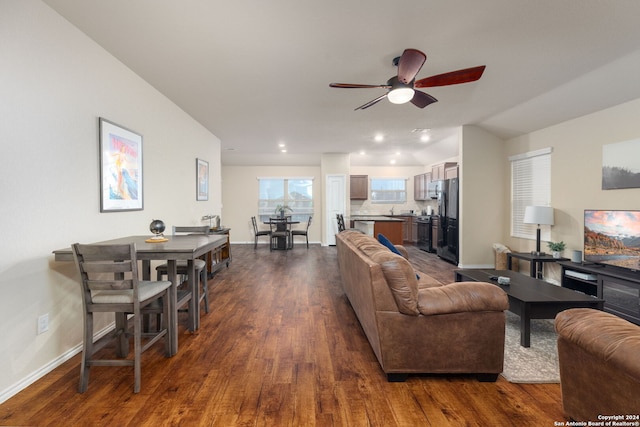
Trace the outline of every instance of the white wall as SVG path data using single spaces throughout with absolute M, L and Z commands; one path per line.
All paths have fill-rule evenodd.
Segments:
M 509 188 L 509 176 L 503 167 L 504 161 L 504 141 L 476 126 L 462 126 L 461 131 L 461 158 L 459 171 L 460 177 L 460 219 L 459 266 L 463 268 L 494 268 L 494 257 L 492 244 L 501 242 L 504 225 L 508 220 L 502 207 L 504 201 L 505 187 Z
M 258 177 L 313 177 L 314 218 L 309 231 L 309 241 L 316 243 L 320 241 L 322 198 L 322 182 L 320 174 L 320 167 L 308 166 L 295 167 L 287 166 L 222 166 L 222 186 L 223 200 L 222 221 L 224 226 L 231 228 L 230 239 L 232 243 L 254 243 L 254 236 L 251 221 L 252 216 L 258 217 L 258 196 L 259 192 Z M 268 243 L 267 238 L 259 238 L 259 244 Z M 302 242 L 301 238 L 297 238 L 295 242 Z M 302 229 L 304 224 L 296 226 Z
M 152 219 L 161 218 L 168 225 L 200 224 L 201 215 L 221 212 L 220 141 L 157 91 L 44 4 L 36 0 L 3 0 L 0 4 L 0 142 L 3 162 L 0 171 L 0 223 L 3 229 L 0 250 L 0 358 L 0 403 L 78 350 L 82 334 L 80 294 L 74 264 L 54 262 L 51 250 L 68 247 L 72 242 L 91 242 L 133 234 L 149 234 L 148 226 Z M 143 135 L 144 187 L 144 210 L 119 213 L 99 213 L 98 117 L 104 117 Z M 208 202 L 195 202 L 195 160 L 197 156 L 210 162 L 210 193 Z M 49 313 L 49 331 L 36 336 L 37 317 Z M 103 317 L 96 329 L 106 326 L 110 321 Z
M 551 204 L 555 210 L 555 224 L 551 229 L 551 241 L 563 241 L 568 245 L 563 254 L 570 258 L 572 250 L 583 250 L 583 209 L 640 209 L 640 188 L 612 190 L 601 190 L 602 149 L 604 145 L 640 138 L 640 122 L 638 118 L 640 103 L 639 99 L 569 121 L 508 141 L 505 146 L 504 168 L 509 169 L 508 156 L 548 147 L 554 148 L 551 157 Z M 515 251 L 529 251 L 535 248 L 535 240 L 511 238 L 509 222 L 505 221 L 503 230 L 505 240 Z M 549 271 L 544 274 L 552 280 L 559 280 L 559 269 L 552 266 L 547 266 Z M 504 216 L 509 219 L 509 208 L 510 194 L 508 186 L 504 195 Z M 541 248 L 548 251 L 545 242 Z

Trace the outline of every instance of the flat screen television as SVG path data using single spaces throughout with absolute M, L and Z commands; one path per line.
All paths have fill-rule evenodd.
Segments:
M 584 261 L 614 266 L 640 272 L 640 210 L 584 210 Z

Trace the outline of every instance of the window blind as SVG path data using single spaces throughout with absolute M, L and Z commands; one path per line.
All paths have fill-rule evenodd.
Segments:
M 258 214 L 261 221 L 266 221 L 272 216 L 276 215 L 276 209 L 277 205 L 286 206 L 290 209 L 284 212 L 295 220 L 305 222 L 313 215 L 313 177 L 258 177 L 259 186 L 258 205 Z
M 551 198 L 551 148 L 543 149 L 510 157 L 512 190 L 511 205 L 511 233 L 513 237 L 536 239 L 537 225 L 523 223 L 525 207 L 531 205 L 550 206 Z M 550 240 L 550 228 L 542 226 L 541 231 L 541 239 L 546 241 Z
M 406 203 L 406 178 L 371 178 L 371 203 Z

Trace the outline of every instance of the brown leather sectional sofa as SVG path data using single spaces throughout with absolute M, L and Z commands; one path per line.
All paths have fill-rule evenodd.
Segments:
M 505 311 L 508 307 L 508 300 L 504 291 L 492 284 L 477 282 L 461 282 L 442 285 L 425 273 L 414 270 L 406 258 L 406 249 L 396 246 L 405 257 L 395 254 L 372 237 L 348 229 L 336 235 L 339 265 L 344 290 L 379 362 L 389 381 L 404 381 L 408 374 L 427 373 L 474 373 L 482 381 L 495 381 L 503 369 L 505 326 Z
M 558 350 L 563 409 L 566 415 L 576 421 L 611 421 L 635 423 L 640 421 L 637 417 L 640 413 L 640 327 L 612 314 L 592 309 L 581 308 L 562 311 L 556 316 L 555 325 L 558 336 Z M 635 425 L 633 424 L 613 424 L 617 425 Z

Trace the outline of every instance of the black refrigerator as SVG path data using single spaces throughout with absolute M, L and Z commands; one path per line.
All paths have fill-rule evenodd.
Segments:
M 458 178 L 454 178 L 442 181 L 441 189 L 438 195 L 438 202 L 439 224 L 437 244 L 437 255 L 441 258 L 458 265 L 458 219 L 459 215 Z

